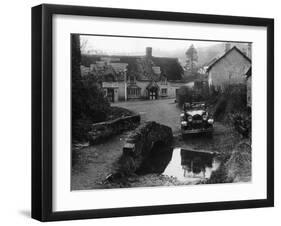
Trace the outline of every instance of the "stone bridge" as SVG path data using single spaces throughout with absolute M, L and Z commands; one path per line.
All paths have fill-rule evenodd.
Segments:
M 92 124 L 89 132 L 88 133 L 88 139 L 89 141 L 92 145 L 100 143 L 106 139 L 107 139 L 113 136 L 134 128 L 138 126 L 140 122 L 141 118 L 140 115 L 134 115 L 130 116 L 122 117 L 109 121 Z
M 159 145 L 160 142 L 163 147 L 171 146 L 173 138 L 172 130 L 170 127 L 157 123 L 153 121 L 149 121 L 141 125 L 134 131 L 128 137 L 123 149 L 123 153 L 121 157 L 119 162 L 120 168 L 120 172 L 127 174 L 134 173 L 141 165 L 146 158 L 150 155 L 152 150 L 154 146 Z

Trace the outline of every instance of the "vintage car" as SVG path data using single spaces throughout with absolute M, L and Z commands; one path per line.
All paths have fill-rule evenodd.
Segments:
M 183 107 L 183 111 L 180 116 L 181 130 L 181 131 L 183 135 L 187 134 L 204 133 L 211 135 L 213 131 L 213 126 L 214 120 L 208 112 L 207 109 L 206 104 L 203 102 L 195 102 L 191 103 L 185 103 Z

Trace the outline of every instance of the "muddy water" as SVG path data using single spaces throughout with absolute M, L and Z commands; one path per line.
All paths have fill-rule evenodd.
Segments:
M 200 152 L 178 148 L 175 148 L 170 161 L 165 169 L 162 174 L 165 175 L 177 178 L 179 181 L 186 182 L 198 182 L 202 180 L 209 179 L 212 173 L 217 170 L 220 164 L 219 162 L 212 153 Z
M 208 179 L 215 170 L 217 170 L 220 164 L 218 160 L 216 159 L 215 154 L 211 152 L 197 151 L 190 149 L 186 149 L 178 148 L 170 149 L 166 147 L 162 146 L 156 146 L 152 151 L 150 156 L 144 162 L 141 167 L 136 173 L 142 175 L 148 174 L 155 173 L 175 178 L 180 182 L 189 183 L 196 183 Z

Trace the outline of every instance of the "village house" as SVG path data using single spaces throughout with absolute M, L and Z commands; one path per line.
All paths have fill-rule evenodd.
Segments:
M 162 98 L 175 98 L 180 87 L 184 85 L 185 83 L 183 79 L 183 70 L 177 58 L 157 57 L 152 56 L 152 48 L 147 46 L 145 56 L 104 56 L 92 55 L 83 66 L 83 70 L 86 71 L 84 67 L 88 67 L 91 75 L 96 77 L 101 84 L 104 91 L 105 96 L 112 102 L 136 99 L 150 99 L 150 100 Z
M 211 64 L 209 66 L 207 70 L 208 78 L 208 84 L 213 87 L 217 90 L 224 90 L 227 86 L 235 84 L 246 84 L 246 77 L 245 75 L 251 66 L 251 58 L 250 60 L 251 52 L 251 44 L 248 45 L 248 52 L 242 52 L 238 47 L 234 46 L 230 49 L 230 43 L 225 43 L 225 53 Z

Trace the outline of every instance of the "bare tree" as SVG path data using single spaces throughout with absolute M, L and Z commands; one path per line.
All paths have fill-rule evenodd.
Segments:
M 81 42 L 80 40 L 80 49 L 81 53 L 87 53 L 87 49 L 86 51 L 88 44 L 88 40 L 84 39 L 83 38 Z

